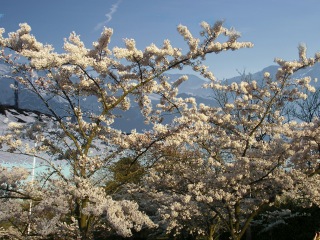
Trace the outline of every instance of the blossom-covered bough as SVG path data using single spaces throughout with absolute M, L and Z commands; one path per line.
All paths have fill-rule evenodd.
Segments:
M 43 172 L 32 185 L 28 184 L 26 171 L 17 168 L 11 169 L 1 168 L 1 190 L 0 219 L 3 224 L 2 235 L 14 238 L 26 238 L 61 237 L 73 239 L 79 236 L 83 239 L 91 238 L 98 230 L 102 233 L 113 231 L 122 236 L 132 236 L 132 230 L 138 231 L 145 227 L 157 227 L 139 208 L 135 202 L 126 200 L 126 195 L 116 201 L 104 191 L 104 186 L 110 174 L 109 167 L 115 162 L 129 154 L 133 162 L 141 161 L 144 165 L 154 164 L 157 159 L 162 162 L 160 155 L 148 161 L 146 157 L 155 155 L 154 150 L 170 141 L 175 145 L 189 137 L 188 143 L 195 137 L 193 132 L 198 126 L 198 120 L 190 125 L 190 131 L 185 132 L 189 123 L 183 120 L 186 113 L 196 111 L 190 119 L 195 120 L 202 114 L 206 120 L 208 113 L 198 114 L 196 109 L 188 107 L 193 99 L 184 100 L 177 97 L 177 86 L 187 78 L 183 77 L 172 84 L 163 74 L 173 69 L 182 69 L 186 66 L 191 66 L 194 71 L 211 80 L 215 80 L 213 75 L 202 62 L 207 54 L 253 46 L 250 42 L 238 42 L 239 35 L 236 31 L 224 28 L 221 21 L 212 26 L 203 22 L 202 40 L 194 37 L 185 26 L 179 25 L 178 30 L 190 47 L 185 53 L 171 45 L 169 40 L 164 40 L 162 48 L 152 44 L 143 50 L 137 50 L 134 39 L 125 39 L 125 48 L 115 47 L 110 50 L 109 45 L 113 30 L 106 27 L 97 42 L 89 50 L 74 32 L 64 42 L 64 53 L 57 53 L 52 46 L 42 44 L 32 35 L 30 26 L 26 23 L 20 24 L 20 29 L 4 37 L 4 29 L 0 30 L 1 63 L 11 66 L 11 73 L 4 77 L 15 79 L 23 87 L 35 93 L 51 115 L 53 120 L 42 123 L 37 122 L 10 127 L 7 134 L 0 136 L 1 149 L 16 154 L 35 156 L 48 166 L 48 171 Z M 138 102 L 147 123 L 156 124 L 152 131 L 127 135 L 112 127 L 112 123 L 117 120 L 116 109 L 127 111 L 130 107 L 130 101 Z M 173 129 L 164 131 L 160 124 L 162 112 L 180 112 L 183 116 L 176 121 L 177 126 Z M 81 98 L 90 97 L 95 98 L 99 111 L 89 111 L 81 105 Z M 160 104 L 153 110 L 150 98 L 151 93 L 161 96 Z M 56 164 L 61 159 L 70 170 L 69 174 Z M 53 103 L 60 99 L 66 106 L 62 109 L 55 108 Z M 33 202 L 31 215 L 27 206 L 26 199 Z M 226 41 L 221 43 L 216 40 L 221 36 L 226 36 Z M 37 141 L 36 148 L 33 141 Z
M 213 89 L 213 98 L 218 100 L 217 105 L 207 106 L 190 99 L 188 107 L 180 110 L 181 116 L 174 119 L 173 125 L 156 125 L 157 132 L 172 132 L 154 151 L 154 158 L 158 159 L 151 171 L 144 179 L 144 186 L 138 186 L 136 192 L 143 192 L 159 204 L 160 212 L 168 233 L 173 232 L 177 234 L 186 232 L 193 236 L 204 235 L 211 239 L 219 234 L 219 226 L 229 231 L 231 239 L 241 239 L 244 235 L 254 217 L 263 209 L 285 198 L 295 199 L 303 205 L 320 204 L 319 178 L 320 166 L 320 157 L 319 118 L 313 118 L 311 122 L 303 122 L 287 117 L 285 107 L 290 103 L 307 98 L 306 91 L 314 92 L 315 88 L 310 85 L 312 78 L 306 77 L 299 79 L 292 78 L 293 73 L 313 65 L 320 60 L 319 52 L 312 58 L 306 58 L 306 47 L 302 45 L 299 48 L 299 60 L 292 61 L 276 60 L 280 67 L 274 77 L 266 71 L 263 81 L 245 81 L 229 83 L 213 81 L 206 86 Z M 185 129 L 173 133 L 177 125 Z

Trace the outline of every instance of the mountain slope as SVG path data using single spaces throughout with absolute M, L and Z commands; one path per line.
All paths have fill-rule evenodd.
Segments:
M 213 90 L 203 88 L 203 86 L 207 81 L 196 76 L 188 74 L 188 80 L 182 83 L 179 87 L 179 93 L 178 97 L 186 98 L 189 97 L 194 97 L 198 103 L 204 103 L 208 105 L 214 104 L 212 100 Z M 139 131 L 150 128 L 150 126 L 144 124 L 144 120 L 140 112 L 138 105 L 132 100 L 132 106 L 128 111 L 124 112 L 119 111 L 120 118 L 117 118 L 113 126 L 123 131 L 128 132 L 132 129 L 136 129 Z M 19 95 L 19 108 L 26 109 L 43 113 L 50 114 L 46 107 L 36 95 L 20 86 Z M 15 82 L 11 79 L 3 77 L 0 80 L 0 105 L 13 106 L 15 102 L 14 95 L 14 91 L 10 86 Z M 316 63 L 313 67 L 307 69 L 303 69 L 295 73 L 293 77 L 299 78 L 300 77 L 309 76 L 313 79 L 320 77 L 320 63 Z M 90 112 L 97 112 L 98 108 L 97 99 L 94 97 L 87 97 L 79 100 L 80 105 L 86 110 Z M 249 79 L 254 80 L 258 82 L 262 81 L 264 72 L 268 72 L 274 77 L 279 66 L 269 66 L 258 72 L 248 75 Z M 64 111 L 66 104 L 64 100 L 60 98 L 54 98 L 49 101 L 53 109 L 61 116 L 65 116 L 69 114 L 65 111 Z M 9 69 L 5 64 L 0 64 L 0 76 L 9 73 Z M 168 74 L 165 76 L 169 77 L 171 82 L 173 82 L 182 76 L 181 74 Z M 225 80 L 228 82 L 239 82 L 244 79 L 242 75 Z M 155 96 L 152 96 L 152 102 L 155 106 L 159 101 L 159 97 Z M 319 82 L 313 84 L 317 87 L 320 87 Z M 169 121 L 174 117 L 170 116 L 166 119 Z

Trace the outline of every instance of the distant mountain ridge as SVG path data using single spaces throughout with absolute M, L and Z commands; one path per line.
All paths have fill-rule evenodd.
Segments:
M 310 76 L 312 80 L 311 84 L 317 88 L 319 88 L 320 86 L 320 82 L 316 81 L 315 80 L 320 78 L 320 63 L 318 62 L 313 66 L 308 68 L 302 69 L 298 71 L 292 75 L 292 78 L 300 78 L 308 76 Z M 275 78 L 275 76 L 279 67 L 278 65 L 272 65 L 262 69 L 262 70 L 252 74 L 251 73 L 245 74 L 252 80 L 256 80 L 257 82 L 262 81 L 265 72 L 269 72 L 271 77 L 271 78 Z M 235 82 L 239 82 L 242 80 L 243 76 L 235 76 L 237 77 L 230 78 L 226 80 L 230 83 Z
M 213 105 L 212 97 L 213 93 L 211 89 L 203 88 L 203 85 L 209 81 L 188 73 L 188 80 L 182 83 L 179 87 L 179 93 L 178 97 L 186 98 L 189 97 L 194 97 L 198 103 L 204 103 L 208 105 Z M 145 125 L 143 117 L 141 116 L 139 108 L 136 103 L 133 103 L 131 108 L 125 112 L 120 112 L 122 117 L 117 119 L 113 126 L 126 132 L 128 132 L 132 129 L 136 129 L 140 131 L 143 129 L 148 129 L 150 126 Z M 19 108 L 26 109 L 47 114 L 51 114 L 46 107 L 35 94 L 28 90 L 21 88 L 19 92 Z M 0 80 L 0 105 L 13 106 L 14 104 L 14 91 L 9 85 L 14 83 L 14 80 L 2 77 Z M 312 68 L 302 69 L 299 72 L 295 73 L 293 77 L 299 78 L 300 77 L 309 76 L 313 79 L 320 77 L 320 63 L 316 63 Z M 250 79 L 258 81 L 261 81 L 265 72 L 269 72 L 273 78 L 277 72 L 278 66 L 269 66 L 258 72 L 249 75 Z M 82 99 L 80 103 L 83 107 L 89 111 L 97 111 L 96 97 L 87 97 Z M 59 115 L 63 116 L 67 114 L 66 112 L 62 110 L 66 106 L 64 100 L 56 98 L 56 99 L 49 100 L 53 108 Z M 5 64 L 0 64 L 0 75 L 8 74 L 9 69 Z M 173 82 L 182 76 L 184 74 L 167 74 L 166 76 Z M 230 83 L 235 82 L 239 82 L 243 80 L 243 76 L 238 76 L 225 80 Z M 151 97 L 153 104 L 157 104 L 159 100 L 157 97 Z M 319 83 L 312 82 L 318 88 L 320 87 Z

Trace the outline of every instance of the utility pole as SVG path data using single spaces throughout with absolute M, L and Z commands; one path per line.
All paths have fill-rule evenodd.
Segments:
M 33 162 L 31 176 L 31 185 L 32 187 L 34 183 L 35 169 L 36 161 L 36 157 L 34 153 Z M 30 223 L 32 211 L 32 199 L 30 200 L 29 209 L 29 222 L 27 232 L 28 236 L 29 235 L 31 230 L 31 223 Z M 37 144 L 37 138 L 36 136 L 35 148 L 36 150 Z
M 17 110 L 19 107 L 19 86 L 17 81 L 15 81 L 14 84 L 14 106 Z

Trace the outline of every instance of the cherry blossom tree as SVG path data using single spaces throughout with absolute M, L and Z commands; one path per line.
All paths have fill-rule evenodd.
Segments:
M 202 26 L 201 38 L 195 38 L 185 26 L 179 25 L 178 31 L 188 44 L 189 49 L 185 52 L 172 46 L 169 40 L 165 40 L 160 48 L 153 43 L 142 50 L 137 49 L 134 39 L 124 39 L 125 47 L 109 47 L 113 30 L 106 27 L 97 41 L 89 50 L 74 31 L 64 42 L 64 53 L 57 53 L 52 46 L 40 43 L 31 33 L 31 28 L 27 23 L 20 24 L 20 29 L 9 34 L 7 38 L 3 37 L 4 29 L 0 29 L 1 62 L 11 66 L 11 73 L 6 76 L 19 82 L 20 86 L 34 92 L 52 116 L 45 121 L 32 121 L 27 124 L 9 123 L 8 133 L 0 136 L 1 149 L 8 152 L 38 157 L 48 168 L 31 185 L 25 171 L 17 168 L 10 170 L 2 167 L 1 180 L 1 221 L 9 224 L 1 234 L 12 238 L 62 236 L 72 239 L 79 236 L 83 239 L 90 239 L 97 229 L 107 232 L 111 230 L 122 236 L 132 236 L 132 230 L 138 231 L 145 227 L 151 228 L 157 226 L 139 208 L 136 202 L 127 200 L 125 196 L 121 199 L 114 200 L 112 194 L 107 194 L 103 186 L 115 175 L 107 169 L 119 160 L 129 156 L 133 162 L 141 162 L 142 166 L 154 163 L 154 159 L 148 160 L 152 149 L 165 140 L 173 139 L 173 133 L 164 131 L 158 127 L 162 112 L 180 111 L 184 105 L 183 115 L 192 110 L 187 107 L 190 101 L 176 98 L 178 85 L 187 78 L 183 77 L 172 83 L 163 74 L 174 69 L 182 70 L 187 65 L 204 77 L 215 81 L 214 76 L 202 62 L 207 54 L 253 46 L 250 42 L 238 42 L 239 33 L 225 28 L 221 21 L 211 26 L 203 21 Z M 129 136 L 111 126 L 118 118 L 116 110 L 127 111 L 131 106 L 130 101 L 136 101 L 139 105 L 146 122 L 156 124 L 153 131 L 142 133 L 132 132 Z M 95 98 L 98 111 L 87 111 L 81 103 L 81 99 L 86 97 Z M 157 107 L 153 109 L 150 97 L 151 93 L 159 95 L 161 100 Z M 58 100 L 64 103 L 64 109 L 56 109 L 53 102 Z M 223 43 L 216 40 L 222 36 L 227 37 Z M 29 209 L 26 205 L 26 201 L 31 201 Z M 180 132 L 182 128 L 178 127 L 176 132 Z M 179 124 L 184 124 L 181 117 Z
M 306 47 L 301 45 L 299 49 L 299 59 L 293 61 L 275 60 L 280 66 L 274 78 L 267 71 L 262 81 L 246 81 L 227 83 L 214 80 L 206 86 L 214 89 L 213 93 L 221 93 L 218 106 L 208 106 L 196 103 L 194 99 L 186 99 L 184 105 L 178 106 L 181 117 L 176 117 L 172 124 L 163 125 L 159 124 L 155 125 L 156 132 L 170 133 L 168 137 L 154 148 L 154 159 L 158 159 L 144 180 L 144 186 L 137 187 L 136 192 L 143 192 L 159 204 L 162 217 L 165 221 L 167 232 L 178 234 L 185 230 L 194 236 L 204 235 L 211 239 L 217 234 L 216 225 L 222 225 L 229 232 L 231 239 L 238 240 L 242 238 L 254 217 L 264 208 L 285 197 L 299 200 L 302 205 L 319 204 L 320 156 L 319 119 L 315 118 L 309 123 L 295 121 L 287 118 L 283 109 L 286 104 L 308 98 L 305 91 L 314 92 L 315 88 L 311 85 L 311 78 L 305 77 L 298 79 L 292 78 L 292 74 L 299 70 L 313 65 L 320 60 L 320 53 L 309 59 L 306 55 Z

